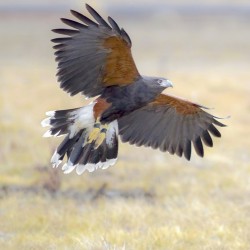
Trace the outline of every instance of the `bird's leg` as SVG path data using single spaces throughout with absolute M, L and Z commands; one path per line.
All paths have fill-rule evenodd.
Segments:
M 101 145 L 104 140 L 106 136 L 106 132 L 108 127 L 108 123 L 106 126 L 106 124 L 102 125 L 99 120 L 98 118 L 93 128 L 89 134 L 88 136 L 87 143 L 95 142 L 94 147 L 97 148 Z

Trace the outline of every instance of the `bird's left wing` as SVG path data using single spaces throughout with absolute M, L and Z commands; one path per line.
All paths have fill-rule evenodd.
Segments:
M 113 85 L 125 85 L 130 84 L 140 77 L 139 73 L 134 62 L 131 52 L 131 41 L 124 29 L 120 28 L 112 18 L 108 17 L 108 23 L 91 7 L 86 4 L 87 9 L 95 21 L 73 10 L 71 12 L 80 22 L 62 18 L 62 22 L 71 27 L 71 29 L 55 29 L 52 31 L 67 36 L 53 39 L 51 40 L 57 44 L 53 47 L 56 49 L 55 55 L 58 62 L 58 80 L 62 89 L 74 95 L 80 92 L 88 97 L 93 97 L 101 94 L 104 88 Z
M 204 111 L 200 105 L 168 95 L 161 94 L 152 102 L 146 106 L 135 111 L 119 119 L 118 118 L 119 131 L 122 141 L 139 146 L 143 145 L 154 148 L 158 148 L 162 151 L 167 151 L 172 154 L 176 154 L 180 156 L 184 155 L 187 160 L 190 160 L 191 154 L 191 141 L 198 156 L 203 157 L 204 153 L 203 147 L 203 143 L 211 148 L 214 145 L 210 134 L 216 137 L 221 137 L 220 133 L 214 125 L 222 127 L 225 125 L 217 121 L 214 116 Z

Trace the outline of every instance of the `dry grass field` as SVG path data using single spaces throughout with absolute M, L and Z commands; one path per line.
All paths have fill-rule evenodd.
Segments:
M 71 98 L 59 88 L 55 78 L 56 68 L 50 41 L 53 36 L 50 29 L 62 26 L 58 19 L 68 14 L 68 8 L 79 9 L 81 1 L 55 1 L 53 6 L 60 6 L 48 12 L 50 1 L 42 2 L 47 8 L 36 8 L 36 2 L 13 11 L 0 3 L 1 55 L 0 60 L 0 249 L 42 249 L 141 250 L 147 249 L 178 250 L 250 250 L 250 57 L 250 6 L 230 1 L 234 9 L 230 10 L 225 1 L 221 1 L 220 10 L 216 11 L 218 3 L 210 3 L 213 8 L 206 12 L 201 1 L 201 9 L 188 9 L 188 2 L 180 1 L 169 11 L 163 6 L 160 11 L 149 10 L 146 4 L 137 16 L 134 8 L 131 16 L 125 0 L 113 6 L 110 1 L 103 2 L 99 7 L 100 12 L 113 16 L 130 35 L 133 41 L 133 55 L 140 71 L 144 74 L 166 76 L 174 82 L 174 88 L 168 91 L 212 108 L 210 112 L 221 117 L 232 116 L 222 122 L 229 126 L 222 129 L 222 139 L 216 139 L 214 148 L 205 150 L 205 159 L 194 155 L 190 162 L 171 155 L 146 148 L 138 148 L 125 144 L 120 144 L 119 158 L 117 164 L 107 170 L 103 170 L 78 176 L 74 173 L 66 176 L 59 169 L 52 169 L 49 162 L 52 153 L 61 138 L 44 139 L 41 135 L 46 131 L 39 125 L 48 110 L 72 108 L 88 103 L 81 95 Z M 140 0 L 130 5 L 130 8 L 140 6 Z

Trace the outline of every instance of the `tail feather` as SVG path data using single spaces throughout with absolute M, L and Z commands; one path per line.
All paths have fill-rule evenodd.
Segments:
M 83 131 L 80 137 L 75 143 L 73 148 L 68 157 L 70 162 L 74 165 L 78 163 L 80 160 L 82 156 L 84 151 L 83 150 L 82 145 L 84 145 L 85 139 L 86 134 L 85 131 Z
M 76 143 L 80 136 L 82 132 L 82 129 L 76 136 L 70 139 L 68 134 L 67 136 L 66 136 L 57 149 L 54 153 L 51 159 L 51 161 L 53 165 L 53 167 L 58 167 L 59 165 L 62 161 L 65 155 L 67 154 L 68 158 L 71 153 L 74 145 Z
M 77 174 L 81 174 L 86 170 L 91 172 L 99 168 L 105 169 L 112 165 L 114 165 L 116 161 L 118 152 L 118 128 L 117 121 L 114 121 L 106 125 L 101 124 L 94 119 L 93 112 L 93 105 L 77 109 L 54 111 L 48 112 L 46 113 L 49 117 L 42 122 L 42 126 L 51 126 L 50 130 L 46 132 L 44 136 L 56 136 L 67 135 L 56 150 L 51 159 L 53 167 L 57 167 L 61 164 L 66 154 L 68 159 L 62 168 L 65 173 L 69 173 L 76 169 Z
M 49 117 L 43 120 L 41 124 L 43 127 L 50 126 L 51 126 L 50 130 L 47 131 L 44 135 L 44 137 L 57 136 L 63 135 L 68 133 L 69 126 L 72 122 L 73 123 L 75 116 L 74 118 L 74 111 L 78 109 L 73 109 L 69 110 L 51 111 L 50 111 L 45 114 L 49 116 Z

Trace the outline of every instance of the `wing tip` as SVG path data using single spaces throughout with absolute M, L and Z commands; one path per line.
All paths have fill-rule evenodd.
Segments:
M 78 12 L 72 9 L 70 9 L 70 13 L 73 15 L 75 14 L 73 13 L 78 13 Z
M 191 159 L 191 153 L 190 155 L 186 155 L 184 154 L 185 159 L 188 161 L 192 160 Z
M 87 3 L 85 3 L 86 10 L 87 9 L 89 8 L 94 9 Z
M 222 127 L 227 127 L 227 125 L 222 123 L 217 120 L 217 119 L 222 120 L 230 119 L 232 117 L 229 115 L 225 117 L 221 117 L 213 116 L 214 121 L 212 122 L 216 125 Z

